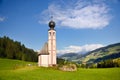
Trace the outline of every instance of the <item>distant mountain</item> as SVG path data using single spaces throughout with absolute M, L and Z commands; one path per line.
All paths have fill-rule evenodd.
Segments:
M 68 53 L 61 56 L 61 58 L 63 58 L 64 60 L 64 58 L 69 60 L 72 61 L 80 63 L 94 63 L 99 62 L 103 60 L 112 59 L 119 58 L 120 56 L 120 43 L 115 43 L 117 44 L 112 44 L 105 47 L 99 48 L 95 50 L 89 52 L 85 54 L 79 54 L 75 53 L 69 54 Z
M 99 48 L 95 50 L 91 51 L 86 54 L 87 55 L 83 57 L 85 58 L 82 59 L 82 62 L 92 63 L 95 62 L 100 62 L 102 60 L 112 59 L 120 57 L 119 54 L 120 56 L 120 43 L 115 43 L 117 44 L 112 44 L 105 47 Z
M 58 57 L 66 60 L 70 60 L 77 59 L 75 58 L 79 55 L 76 53 L 68 53 L 64 54 Z

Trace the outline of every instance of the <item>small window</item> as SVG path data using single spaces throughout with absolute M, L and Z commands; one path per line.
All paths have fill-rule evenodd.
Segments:
M 55 32 L 53 32 L 53 35 L 55 35 Z
M 51 32 L 49 32 L 50 37 L 51 36 Z

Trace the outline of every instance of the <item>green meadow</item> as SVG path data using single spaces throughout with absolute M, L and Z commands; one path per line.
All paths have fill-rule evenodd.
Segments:
M 96 69 L 83 69 L 79 68 L 77 71 L 73 72 L 66 72 L 58 70 L 57 70 L 50 68 L 37 67 L 37 63 L 28 62 L 16 60 L 5 59 L 1 59 L 0 57 L 0 80 L 120 80 L 120 68 L 108 68 L 104 69 L 106 68 Z

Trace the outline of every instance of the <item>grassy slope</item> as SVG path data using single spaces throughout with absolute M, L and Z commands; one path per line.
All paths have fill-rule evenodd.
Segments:
M 101 48 L 100 50 L 91 52 L 89 55 L 85 56 L 85 58 L 81 61 L 86 62 L 89 61 L 90 59 L 96 59 L 101 57 L 106 56 L 111 54 L 119 53 L 120 52 L 120 45 L 112 46 L 112 47 L 109 46 L 109 47 L 108 46 L 104 48 Z M 102 50 L 104 50 L 102 51 Z M 108 47 L 108 48 L 107 47 Z M 106 50 L 106 51 L 105 51 Z
M 17 60 L 1 59 L 0 60 L 0 80 L 120 80 L 120 68 L 116 68 L 102 69 L 78 69 L 78 71 L 74 72 L 65 72 L 57 70 L 55 70 L 48 68 L 40 68 L 36 66 L 25 66 L 28 64 L 35 64 L 37 63 L 25 62 Z

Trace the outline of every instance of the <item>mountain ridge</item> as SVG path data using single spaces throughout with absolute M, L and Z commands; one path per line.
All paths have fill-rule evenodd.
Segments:
M 67 60 L 79 63 L 94 63 L 99 62 L 103 60 L 112 59 L 119 58 L 120 56 L 120 43 L 113 43 L 115 44 L 111 44 L 107 46 L 96 49 L 92 51 L 85 53 L 87 54 L 83 54 L 73 53 L 77 55 L 75 56 L 70 56 L 68 59 L 67 57 L 69 56 L 64 56 L 65 54 L 60 57 L 63 59 L 65 59 L 62 57 L 66 57 Z

